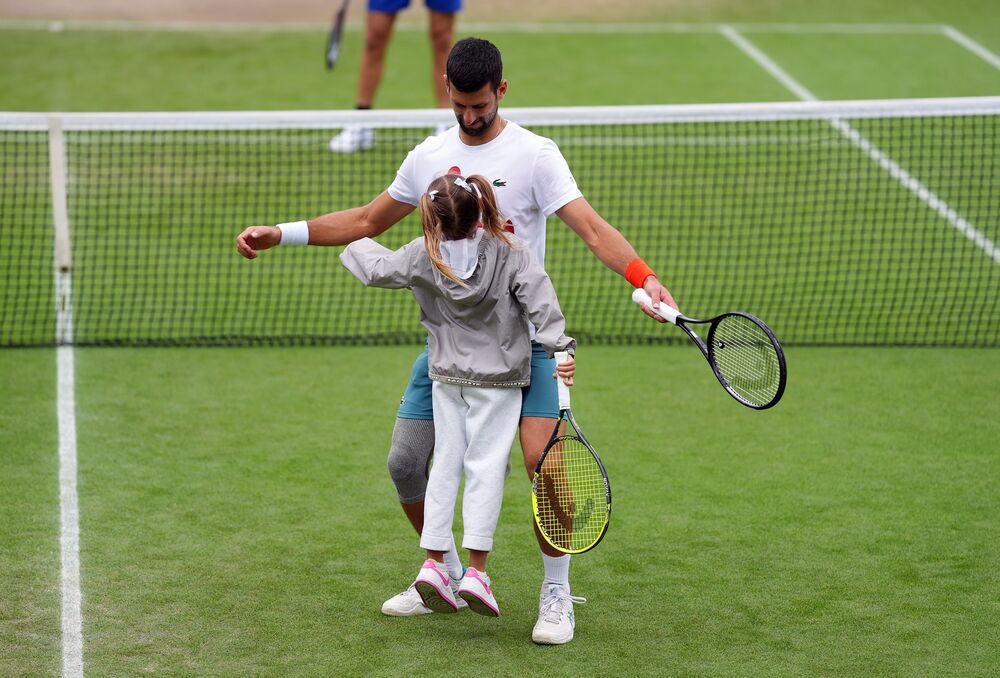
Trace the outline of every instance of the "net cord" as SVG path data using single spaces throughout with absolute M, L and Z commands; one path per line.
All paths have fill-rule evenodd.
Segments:
M 860 119 L 945 116 L 995 115 L 1000 113 L 1000 96 L 923 99 L 905 99 L 817 102 L 813 101 L 688 105 L 504 108 L 504 118 L 526 125 L 570 125 L 619 123 L 652 124 L 700 122 L 768 121 L 841 118 Z M 0 130 L 23 131 L 46 131 L 52 116 L 60 117 L 64 131 L 126 131 L 304 129 L 328 129 L 360 124 L 375 128 L 409 128 L 455 122 L 450 111 L 439 109 L 408 109 L 404 110 L 346 111 L 239 111 L 104 113 L 36 113 L 0 112 Z

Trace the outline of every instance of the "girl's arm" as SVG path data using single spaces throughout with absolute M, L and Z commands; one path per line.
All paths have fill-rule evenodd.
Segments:
M 349 244 L 340 256 L 343 265 L 356 277 L 367 286 L 386 288 L 405 288 L 411 286 L 413 270 L 413 259 L 411 255 L 415 247 L 423 248 L 420 238 L 394 252 L 367 237 Z
M 557 351 L 567 351 L 573 354 L 576 349 L 576 340 L 565 335 L 565 321 L 552 282 L 546 273 L 533 259 L 527 249 L 511 250 L 510 256 L 516 258 L 512 284 L 512 291 L 528 314 L 529 319 L 536 329 L 536 339 L 550 355 Z

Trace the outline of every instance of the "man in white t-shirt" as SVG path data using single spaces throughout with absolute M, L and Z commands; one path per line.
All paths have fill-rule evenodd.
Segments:
M 407 155 L 390 187 L 367 205 L 275 227 L 256 226 L 245 229 L 237 238 L 237 249 L 246 258 L 255 258 L 258 251 L 279 245 L 341 245 L 382 233 L 414 210 L 431 180 L 445 173 L 486 175 L 491 180 L 508 228 L 528 246 L 535 258 L 544 265 L 546 217 L 555 214 L 582 238 L 589 248 L 607 267 L 624 276 L 633 286 L 644 288 L 657 306 L 662 302 L 677 308 L 673 298 L 624 237 L 594 210 L 578 189 L 567 164 L 555 143 L 502 118 L 498 109 L 509 85 L 502 77 L 502 61 L 498 49 L 486 40 L 470 38 L 457 42 L 449 54 L 445 82 L 458 125 L 419 144 Z M 434 441 L 426 349 L 416 360 L 398 412 L 388 464 L 404 512 L 419 535 L 423 526 L 423 497 Z M 553 360 L 533 341 L 531 385 L 524 390 L 519 432 L 526 471 L 531 476 L 559 416 Z M 560 553 L 547 544 L 536 532 L 545 568 L 537 620 L 531 638 L 539 644 L 563 644 L 573 639 L 575 623 L 573 604 L 584 600 L 571 596 L 568 575 L 570 556 Z M 413 586 L 384 602 L 383 613 L 395 616 L 428 614 Z M 444 561 L 454 580 L 462 580 L 462 566 L 454 544 Z M 663 323 L 659 317 L 643 306 L 644 313 Z

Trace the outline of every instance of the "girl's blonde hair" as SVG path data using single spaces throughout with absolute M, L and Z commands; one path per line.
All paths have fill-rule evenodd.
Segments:
M 433 180 L 420 200 L 420 210 L 427 253 L 434 267 L 445 277 L 463 286 L 467 286 L 442 259 L 440 247 L 441 240 L 458 240 L 470 237 L 481 223 L 486 233 L 510 246 L 511 242 L 504 230 L 504 222 L 497 205 L 496 198 L 489 181 L 481 175 L 473 175 L 466 178 L 456 174 L 448 174 Z

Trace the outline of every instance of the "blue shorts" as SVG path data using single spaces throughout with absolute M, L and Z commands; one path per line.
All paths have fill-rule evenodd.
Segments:
M 539 417 L 557 419 L 559 415 L 558 397 L 556 380 L 551 376 L 555 371 L 555 359 L 549 357 L 540 344 L 532 341 L 531 372 L 530 385 L 522 389 L 521 417 Z M 410 379 L 400 403 L 397 416 L 406 419 L 433 420 L 432 392 L 431 381 L 428 375 L 428 352 L 427 347 L 416 359 L 412 369 Z
M 368 0 L 368 11 L 394 14 L 408 7 L 411 0 Z M 461 0 L 425 0 L 425 5 L 430 9 L 437 12 L 453 14 L 458 12 L 462 8 L 462 4 Z

